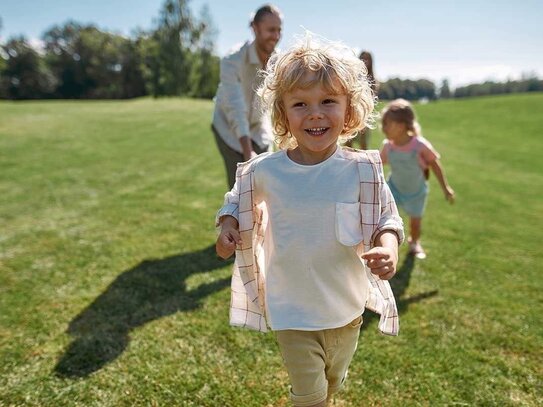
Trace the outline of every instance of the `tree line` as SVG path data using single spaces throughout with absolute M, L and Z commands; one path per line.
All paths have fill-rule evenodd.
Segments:
M 213 53 L 217 33 L 208 7 L 204 5 L 198 17 L 193 15 L 188 5 L 189 0 L 165 0 L 153 28 L 147 31 L 139 30 L 131 37 L 103 31 L 92 25 L 85 25 L 72 21 L 51 27 L 42 36 L 43 46 L 38 49 L 22 36 L 10 38 L 7 42 L 0 44 L 0 98 L 16 100 L 23 99 L 120 99 L 144 96 L 183 96 L 213 99 L 219 82 L 219 57 Z M 523 92 L 543 91 L 543 82 L 535 74 L 504 82 L 487 82 L 450 89 L 448 81 L 444 80 L 439 88 L 430 80 L 424 79 L 417 80 L 394 78 L 381 82 L 378 95 L 380 99 L 389 100 L 402 97 L 409 100 L 468 97 Z
M 208 7 L 204 6 L 197 18 L 192 14 L 187 0 L 165 0 L 153 29 L 146 31 L 140 30 L 131 38 L 101 30 L 93 25 L 85 25 L 72 21 L 51 27 L 42 36 L 43 46 L 38 51 L 25 37 L 15 37 L 0 45 L 0 99 L 42 99 L 51 98 L 74 99 L 108 99 L 131 98 L 148 95 L 157 96 L 179 95 L 203 98 L 213 98 L 219 79 L 219 59 L 214 53 L 214 44 L 216 33 Z
M 534 74 L 528 74 L 517 80 L 510 80 L 503 82 L 486 81 L 480 84 L 472 84 L 465 86 L 458 87 L 452 91 L 447 80 L 443 80 L 439 89 L 432 81 L 425 79 L 416 80 L 393 78 L 381 83 L 379 89 L 378 95 L 380 99 L 387 100 L 402 98 L 409 100 L 418 100 L 423 99 L 430 100 L 494 95 L 512 93 L 518 93 L 543 91 L 543 80 L 541 80 Z

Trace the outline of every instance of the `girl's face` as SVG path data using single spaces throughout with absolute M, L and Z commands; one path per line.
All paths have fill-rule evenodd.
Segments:
M 401 144 L 407 140 L 409 140 L 408 128 L 406 122 L 397 121 L 389 119 L 383 119 L 382 129 L 385 134 L 386 138 L 396 144 Z
M 306 89 L 296 89 L 283 95 L 282 100 L 286 112 L 288 129 L 299 145 L 293 152 L 298 160 L 303 164 L 315 164 L 324 160 L 332 155 L 336 148 L 338 137 L 342 134 L 347 117 L 347 110 L 348 98 L 346 94 L 334 94 L 329 92 L 320 84 L 316 84 Z

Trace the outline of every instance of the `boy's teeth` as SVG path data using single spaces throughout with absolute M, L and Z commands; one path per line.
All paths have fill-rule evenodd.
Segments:
M 305 130 L 311 134 L 318 135 L 316 134 L 321 134 L 325 132 L 327 128 L 323 127 L 319 128 L 310 128 Z

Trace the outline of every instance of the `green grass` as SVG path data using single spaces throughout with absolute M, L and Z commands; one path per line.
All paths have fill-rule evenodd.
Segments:
M 230 263 L 218 261 L 214 255 L 214 213 L 221 204 L 226 182 L 221 161 L 209 129 L 212 106 L 211 102 L 177 99 L 120 101 L 116 102 L 0 102 L 0 406 L 288 406 L 287 379 L 273 336 L 228 327 Z M 543 398 L 542 253 L 543 136 L 543 94 L 444 101 L 416 106 L 424 133 L 442 155 L 442 162 L 458 200 L 454 207 L 446 204 L 434 176 L 422 234 L 429 259 L 410 263 L 402 247 L 401 270 L 393 284 L 401 311 L 401 336 L 393 338 L 378 335 L 375 318 L 367 317 L 345 391 L 338 398 L 345 406 L 516 405 L 534 406 Z M 375 148 L 383 137 L 375 130 L 371 142 Z

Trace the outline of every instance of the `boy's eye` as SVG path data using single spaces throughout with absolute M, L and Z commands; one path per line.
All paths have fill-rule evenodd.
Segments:
M 335 103 L 335 100 L 333 99 L 328 98 L 328 99 L 323 100 L 323 104 L 326 104 Z

